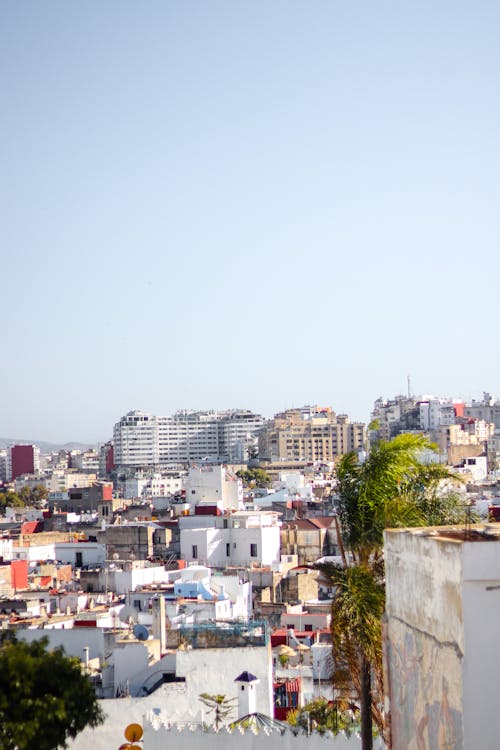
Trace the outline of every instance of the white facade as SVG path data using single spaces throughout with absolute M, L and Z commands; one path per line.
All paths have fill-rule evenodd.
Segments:
M 190 466 L 189 471 L 184 483 L 186 495 L 186 501 L 193 507 L 204 501 L 216 504 L 223 510 L 230 509 L 237 510 L 243 506 L 243 488 L 241 480 L 224 466 L 220 465 L 208 465 L 198 466 Z
M 157 584 L 166 583 L 170 580 L 168 572 L 163 565 L 153 565 L 146 567 L 142 567 L 138 565 L 131 565 L 125 570 L 108 570 L 105 574 L 107 577 L 107 584 L 108 588 L 118 594 L 124 594 L 152 584 Z
M 251 443 L 256 432 L 263 423 L 262 417 L 245 410 L 218 412 L 178 412 L 171 416 L 156 416 L 140 411 L 133 411 L 124 416 L 114 427 L 114 459 L 116 465 L 122 468 L 156 466 L 172 464 L 185 464 L 191 461 L 213 460 L 241 462 L 247 445 Z
M 277 513 L 267 511 L 257 512 L 236 512 L 227 517 L 220 516 L 212 517 L 198 517 L 203 526 L 196 528 L 188 527 L 182 523 L 184 519 L 180 519 L 180 538 L 181 558 L 189 562 L 196 561 L 214 567 L 223 568 L 227 566 L 268 566 L 280 561 L 280 527 Z
M 164 497 L 178 493 L 182 490 L 183 484 L 182 476 L 164 475 L 156 473 L 149 477 L 138 475 L 132 478 L 127 478 L 125 482 L 125 490 L 124 495 L 125 499 L 148 498 L 153 498 Z
M 54 544 L 55 559 L 62 562 L 71 564 L 74 567 L 82 567 L 96 565 L 102 565 L 105 560 L 106 549 L 105 545 L 95 542 L 59 542 Z
M 91 472 L 97 474 L 99 473 L 99 453 L 95 450 L 91 449 L 86 451 L 71 451 L 71 467 L 80 470 L 78 471 Z
M 473 481 L 478 482 L 482 481 L 486 478 L 488 473 L 487 468 L 487 456 L 479 456 L 475 457 L 465 457 L 460 463 L 459 473 L 471 474 Z
M 158 423 L 158 418 L 145 412 L 139 411 L 132 411 L 123 417 L 114 427 L 114 456 L 115 464 L 119 466 L 155 466 L 159 464 Z
M 74 567 L 79 567 L 103 564 L 105 559 L 105 545 L 94 542 L 54 542 L 56 543 L 38 544 L 33 544 L 26 546 L 4 548 L 5 554 L 3 559 L 26 559 L 30 562 L 35 562 L 49 560 L 56 560 L 65 563 L 70 564 Z
M 420 402 L 419 406 L 420 428 L 425 431 L 431 431 L 443 426 L 448 426 L 455 423 L 455 412 L 453 402 L 449 399 L 443 399 L 430 397 Z

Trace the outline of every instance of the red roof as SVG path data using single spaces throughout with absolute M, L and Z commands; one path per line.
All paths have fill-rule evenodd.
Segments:
M 43 522 L 39 521 L 33 521 L 31 522 L 26 522 L 22 523 L 21 528 L 21 534 L 31 534 L 38 533 L 43 531 Z
M 286 678 L 277 682 L 273 683 L 273 688 L 275 689 L 285 684 L 286 692 L 295 693 L 300 692 L 301 688 L 301 683 L 302 681 L 300 677 L 298 678 Z

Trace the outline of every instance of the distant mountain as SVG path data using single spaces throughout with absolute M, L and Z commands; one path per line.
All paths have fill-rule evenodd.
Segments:
M 44 441 L 28 439 L 6 438 L 0 437 L 0 449 L 13 444 L 21 444 L 25 443 L 37 445 L 42 453 L 49 453 L 61 450 L 71 451 L 74 450 L 84 450 L 95 447 L 97 443 L 83 443 L 77 442 L 55 443 Z

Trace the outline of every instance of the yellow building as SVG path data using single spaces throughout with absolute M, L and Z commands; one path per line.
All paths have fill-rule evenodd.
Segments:
M 323 408 L 315 406 L 289 410 L 277 415 L 265 425 L 259 434 L 259 459 L 273 462 L 288 461 L 301 461 L 317 463 L 329 463 L 347 452 L 364 450 L 366 438 L 366 428 L 364 423 L 351 422 L 346 415 L 337 415 L 329 408 Z

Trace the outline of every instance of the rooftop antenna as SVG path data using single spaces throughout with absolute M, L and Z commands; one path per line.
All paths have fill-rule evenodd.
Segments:
M 411 398 L 411 390 L 410 379 L 410 375 L 408 375 L 407 378 L 408 397 L 409 398 Z

